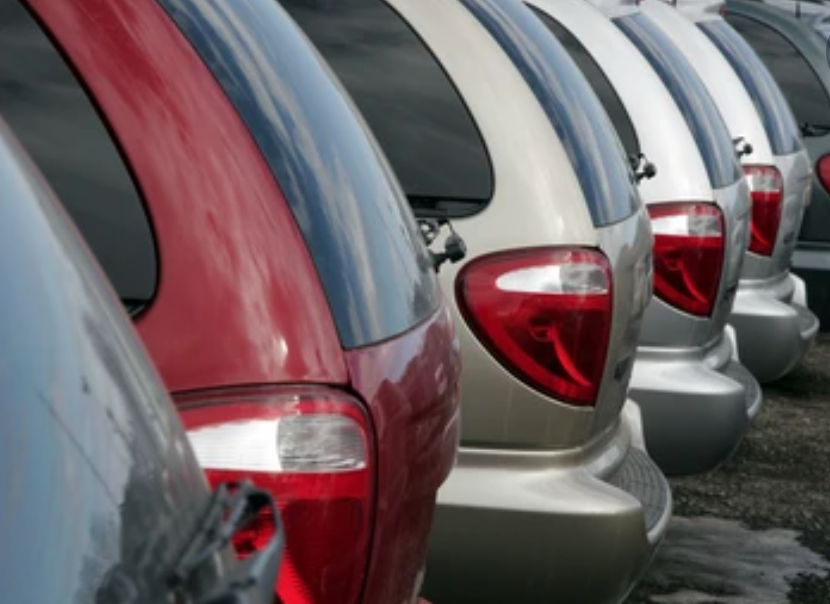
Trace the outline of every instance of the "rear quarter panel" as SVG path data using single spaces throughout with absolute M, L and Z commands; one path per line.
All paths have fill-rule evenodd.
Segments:
M 449 311 L 442 305 L 441 309 L 425 323 L 394 339 L 371 347 L 349 351 L 346 355 L 353 387 L 367 403 L 372 415 L 376 437 L 376 449 L 379 453 L 377 478 L 378 496 L 370 565 L 364 601 L 374 603 L 409 603 L 413 597 L 424 562 L 437 491 L 452 469 L 459 440 L 459 389 L 461 366 L 459 342 L 455 336 Z

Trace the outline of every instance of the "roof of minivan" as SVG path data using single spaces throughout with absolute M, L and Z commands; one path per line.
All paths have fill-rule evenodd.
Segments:
M 0 191 L 5 202 L 0 205 L 0 275 L 5 287 L 0 302 L 0 487 L 3 493 L 3 513 L 0 517 L 0 590 L 11 602 L 115 602 L 119 588 L 130 590 L 138 601 L 163 601 L 167 596 L 167 581 L 174 555 L 187 543 L 210 493 L 171 403 L 107 283 L 58 204 L 0 125 Z
M 774 164 L 774 156 L 766 131 L 753 101 L 737 74 L 727 60 L 709 39 L 682 13 L 674 9 L 663 0 L 643 0 L 641 10 L 651 18 L 669 35 L 680 50 L 685 54 L 705 85 L 728 127 L 733 138 L 744 137 L 753 147 L 752 153 L 742 158 L 742 163 Z M 705 0 L 693 3 L 703 5 Z
M 584 0 L 526 0 L 530 4 L 551 16 L 574 35 L 592 56 L 618 94 L 635 128 L 641 149 L 657 168 L 656 178 L 641 181 L 638 188 L 645 203 L 672 201 L 712 199 L 712 190 L 707 173 L 694 139 L 678 107 L 660 79 L 643 56 L 618 28 L 601 12 Z

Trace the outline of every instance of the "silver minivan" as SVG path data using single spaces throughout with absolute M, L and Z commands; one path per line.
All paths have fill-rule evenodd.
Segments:
M 638 407 L 626 397 L 643 314 L 650 298 L 652 239 L 647 218 L 621 145 L 603 108 L 567 54 L 532 13 L 517 0 L 341 0 L 326 6 L 313 0 L 282 0 L 342 81 L 377 136 L 418 215 L 448 218 L 469 249 L 464 263 L 443 266 L 439 278 L 455 313 L 462 351 L 462 444 L 456 468 L 439 492 L 423 594 L 434 602 L 538 603 L 541 599 L 612 604 L 620 602 L 645 570 L 667 527 L 672 500 L 665 478 L 644 451 Z M 415 469 L 401 468 L 401 481 Z
M 674 41 L 689 58 L 721 109 L 734 138 L 745 138 L 753 149 L 741 157 L 753 199 L 751 238 L 730 323 L 736 328 L 741 359 L 761 382 L 772 381 L 787 374 L 799 363 L 809 349 L 819 329 L 819 319 L 807 308 L 804 282 L 789 271 L 803 216 L 812 194 L 812 167 L 795 119 L 782 92 L 764 64 L 747 42 L 721 16 L 723 0 L 679 0 L 671 7 L 662 0 L 644 0 L 643 9 Z
M 643 152 L 656 168 L 655 176 L 640 182 L 641 195 L 649 206 L 655 238 L 655 297 L 646 313 L 630 393 L 642 407 L 648 450 L 668 474 L 689 474 L 710 470 L 729 458 L 762 405 L 762 392 L 755 379 L 737 360 L 732 332 L 727 328 L 749 235 L 749 192 L 723 119 L 699 78 L 669 38 L 664 35 L 634 1 L 580 3 L 576 0 L 529 0 L 568 30 L 578 41 L 567 46 L 588 56 L 580 61 L 585 72 L 593 67 L 608 79 L 610 91 L 600 95 L 609 104 L 617 103 L 616 124 L 632 155 Z M 601 85 L 601 77 L 591 77 L 596 89 Z

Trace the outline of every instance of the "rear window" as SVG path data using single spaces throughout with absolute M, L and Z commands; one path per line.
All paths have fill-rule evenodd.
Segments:
M 529 85 L 559 136 L 575 170 L 588 204 L 594 225 L 600 227 L 623 220 L 636 212 L 639 202 L 632 175 L 622 147 L 608 116 L 586 80 L 567 53 L 542 23 L 523 4 L 509 0 L 461 0 L 502 47 Z
M 422 41 L 403 19 L 381 0 L 342 0 L 332 3 L 315 0 L 280 0 L 283 5 L 327 60 L 358 106 L 388 157 L 413 207 L 441 208 L 452 216 L 467 215 L 484 208 L 492 197 L 494 185 L 489 157 L 476 125 L 458 92 L 438 62 Z
M 721 188 L 732 184 L 738 180 L 742 174 L 734 149 L 734 145 L 723 119 L 703 83 L 686 58 L 664 33 L 645 15 L 637 14 L 615 19 L 616 23 L 647 59 L 671 94 L 682 113 L 695 139 L 708 173 L 713 188 Z
M 556 20 L 535 8 L 531 8 L 548 28 L 554 34 L 576 63 L 596 93 L 613 124 L 627 154 L 635 157 L 640 154 L 640 148 L 635 129 L 627 112 L 619 96 L 603 71 L 588 51 L 576 37 Z
M 116 145 L 82 85 L 77 79 L 58 50 L 19 1 L 0 3 L 0 112 L 59 198 L 83 235 L 124 303 L 133 312 L 151 301 L 155 291 L 158 272 L 154 236 L 143 202 Z
M 199 53 L 240 114 L 281 187 L 305 239 L 324 287 L 343 345 L 352 349 L 396 336 L 428 317 L 438 306 L 440 295 L 430 260 L 406 200 L 384 158 L 348 100 L 300 31 L 275 0 L 160 0 L 163 5 Z
M 735 70 L 749 93 L 761 117 L 775 155 L 785 155 L 797 152 L 802 147 L 798 130 L 792 113 L 780 89 L 758 56 L 744 39 L 725 21 L 717 20 L 699 24 L 700 28 L 718 48 Z
M 827 125 L 830 114 L 830 99 L 822 83 L 808 61 L 789 39 L 776 30 L 756 20 L 729 13 L 727 18 L 729 22 L 760 56 L 785 95 L 799 124 Z

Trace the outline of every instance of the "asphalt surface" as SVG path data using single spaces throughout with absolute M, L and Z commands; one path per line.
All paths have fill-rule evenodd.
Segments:
M 706 475 L 672 480 L 676 514 L 665 540 L 643 582 L 630 597 L 626 604 L 830 604 L 830 335 L 822 335 L 802 365 L 789 376 L 764 388 L 766 404 L 751 430 L 731 460 L 715 472 Z

